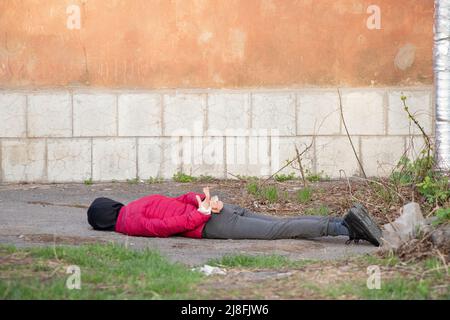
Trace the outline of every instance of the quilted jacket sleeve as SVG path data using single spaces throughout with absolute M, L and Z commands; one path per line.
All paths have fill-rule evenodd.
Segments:
M 203 194 L 193 192 L 189 192 L 187 193 L 182 195 L 176 198 L 175 199 L 184 203 L 190 204 L 198 208 L 198 203 L 196 197 L 197 195 L 200 196 L 201 200 L 203 201 L 205 197 L 205 195 Z
M 163 219 L 146 219 L 144 223 L 144 227 L 148 236 L 157 237 L 167 237 L 192 230 L 205 223 L 210 219 L 211 215 L 203 214 L 193 207 L 192 210 L 190 210 L 185 214 L 178 216 L 174 216 Z

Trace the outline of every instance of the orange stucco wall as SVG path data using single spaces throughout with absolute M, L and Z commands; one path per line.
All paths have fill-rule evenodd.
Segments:
M 328 86 L 332 85 L 367 86 L 432 84 L 432 67 L 433 0 L 181 0 L 1 0 L 0 5 L 0 87 L 45 87 L 78 86 L 120 88 L 206 88 Z M 81 29 L 68 30 L 66 7 L 76 3 L 81 9 Z M 373 3 L 381 8 L 381 30 L 369 30 L 366 25 L 369 14 L 366 9 Z M 395 59 L 406 59 L 406 68 L 400 69 L 395 63 Z

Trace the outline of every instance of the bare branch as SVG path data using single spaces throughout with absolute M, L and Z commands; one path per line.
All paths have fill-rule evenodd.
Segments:
M 336 91 L 338 91 L 339 99 L 340 111 L 343 124 L 346 131 L 347 136 L 349 140 L 355 156 L 356 158 L 362 173 L 365 179 L 366 178 L 367 180 L 367 176 L 365 172 L 361 162 L 358 156 L 352 140 L 349 133 L 345 120 L 343 112 L 342 99 L 342 97 L 339 89 Z

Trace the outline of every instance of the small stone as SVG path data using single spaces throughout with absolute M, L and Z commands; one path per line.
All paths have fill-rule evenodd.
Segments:
M 424 222 L 427 225 L 433 225 L 434 222 L 437 221 L 438 218 L 434 216 L 432 217 L 426 218 Z
M 437 228 L 432 234 L 431 237 L 432 242 L 439 248 L 443 247 L 446 248 L 450 247 L 450 225 L 446 224 Z
M 433 224 L 437 219 L 437 217 L 429 217 L 431 218 L 427 218 L 424 220 L 424 224 L 420 227 L 420 232 L 424 234 L 432 232 L 434 230 L 434 226 Z
M 425 234 L 429 233 L 433 231 L 433 226 L 430 224 L 426 224 L 424 225 L 420 228 L 420 231 Z
M 383 247 L 387 249 L 397 249 L 403 243 L 409 240 L 414 237 L 419 229 L 424 225 L 425 221 L 420 208 L 419 204 L 415 202 L 410 202 L 401 208 L 401 215 L 394 222 L 383 225 Z

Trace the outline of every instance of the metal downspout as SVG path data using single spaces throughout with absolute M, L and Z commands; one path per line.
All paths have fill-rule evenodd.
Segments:
M 436 113 L 435 125 L 436 153 L 436 164 L 438 170 L 446 171 L 450 171 L 450 0 L 435 0 L 435 14 L 434 37 L 434 69 L 435 91 Z

